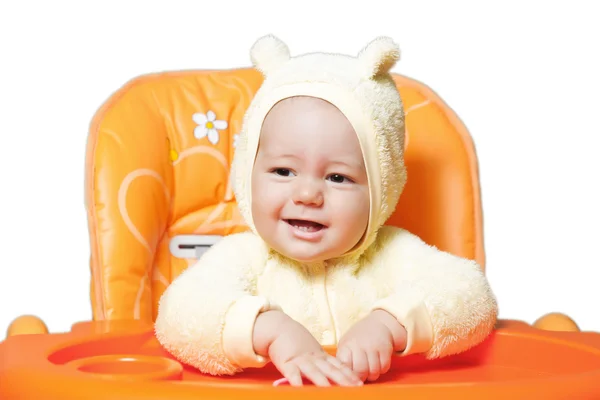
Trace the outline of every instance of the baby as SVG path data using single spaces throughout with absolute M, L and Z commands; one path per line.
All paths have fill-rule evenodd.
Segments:
M 319 386 L 339 385 L 352 386 L 375 380 L 390 369 L 391 357 L 419 353 L 430 359 L 462 352 L 482 342 L 493 329 L 497 316 L 497 302 L 478 264 L 436 249 L 404 229 L 383 225 L 394 210 L 407 179 L 404 161 L 404 114 L 401 99 L 389 72 L 400 56 L 396 44 L 387 38 L 378 38 L 367 45 L 357 57 L 316 53 L 291 58 L 287 46 L 272 35 L 259 39 L 250 51 L 254 65 L 266 77 L 246 113 L 233 164 L 236 201 L 251 231 L 224 237 L 172 283 L 161 298 L 155 328 L 158 340 L 173 356 L 207 374 L 230 375 L 271 362 L 293 386 L 302 386 L 303 378 Z M 335 357 L 324 351 L 323 346 L 337 346 Z

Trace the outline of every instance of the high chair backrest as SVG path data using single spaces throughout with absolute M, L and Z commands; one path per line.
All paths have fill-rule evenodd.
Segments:
M 263 78 L 254 68 L 233 70 L 172 72 L 142 76 L 127 83 L 105 102 L 92 121 L 86 155 L 86 199 L 91 249 L 91 300 L 94 319 L 155 319 L 158 300 L 170 282 L 195 261 L 200 253 L 192 245 L 204 243 L 206 247 L 222 236 L 247 230 L 236 205 L 229 177 L 237 135 L 240 130 L 244 113 Z M 404 227 L 442 250 L 478 261 L 485 268 L 477 159 L 469 133 L 451 109 L 425 85 L 403 76 L 394 76 L 406 109 L 407 133 L 406 158 L 408 181 L 396 211 L 387 224 Z

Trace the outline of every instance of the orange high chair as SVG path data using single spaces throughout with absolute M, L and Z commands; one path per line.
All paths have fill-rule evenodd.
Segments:
M 156 341 L 152 327 L 159 298 L 170 283 L 220 237 L 248 229 L 237 209 L 230 181 L 230 167 L 243 115 L 263 78 L 254 68 L 222 71 L 192 71 L 154 74 L 134 79 L 111 96 L 92 121 L 87 151 L 86 194 L 91 250 L 91 288 L 92 320 L 75 324 L 70 332 L 50 334 L 39 318 L 27 315 L 14 321 L 0 347 L 0 398 L 5 399 L 124 399 L 263 399 L 278 396 L 294 399 L 354 399 L 367 397 L 424 399 L 433 398 L 459 399 L 526 398 L 531 399 L 600 398 L 600 334 L 580 331 L 572 320 L 561 314 L 547 314 L 531 326 L 521 321 L 502 320 L 487 341 L 464 354 L 428 361 L 418 355 L 394 359 L 392 370 L 378 381 L 359 388 L 273 387 L 272 382 L 281 377 L 271 365 L 229 377 L 207 376 L 174 360 Z M 407 126 L 406 162 L 409 178 L 396 212 L 387 223 L 405 228 L 442 250 L 473 259 L 485 268 L 481 204 L 477 160 L 471 137 L 455 113 L 430 89 L 413 79 L 394 74 L 405 105 Z

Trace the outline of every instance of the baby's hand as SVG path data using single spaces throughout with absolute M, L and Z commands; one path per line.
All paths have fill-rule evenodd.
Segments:
M 342 386 L 357 386 L 363 383 L 353 371 L 336 358 L 326 353 L 318 342 L 305 327 L 282 313 L 270 314 L 270 318 L 276 318 L 270 323 L 267 319 L 257 320 L 256 335 L 267 329 L 272 329 L 275 334 L 268 347 L 268 356 L 276 367 L 292 386 L 303 386 L 303 377 L 318 386 L 331 386 L 330 381 Z
M 366 317 L 355 324 L 341 339 L 338 345 L 337 358 L 352 369 L 363 380 L 374 381 L 390 370 L 392 354 L 396 351 L 402 351 L 406 345 L 406 330 L 392 315 L 382 310 L 375 310 Z

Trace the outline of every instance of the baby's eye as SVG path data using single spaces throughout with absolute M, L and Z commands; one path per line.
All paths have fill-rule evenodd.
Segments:
M 273 173 L 274 171 L 277 175 L 287 177 L 292 175 L 291 171 L 289 169 L 283 168 L 278 168 L 273 171 Z
M 342 183 L 346 182 L 350 183 L 353 181 L 340 174 L 333 174 L 331 175 L 330 175 L 329 179 L 336 183 Z

